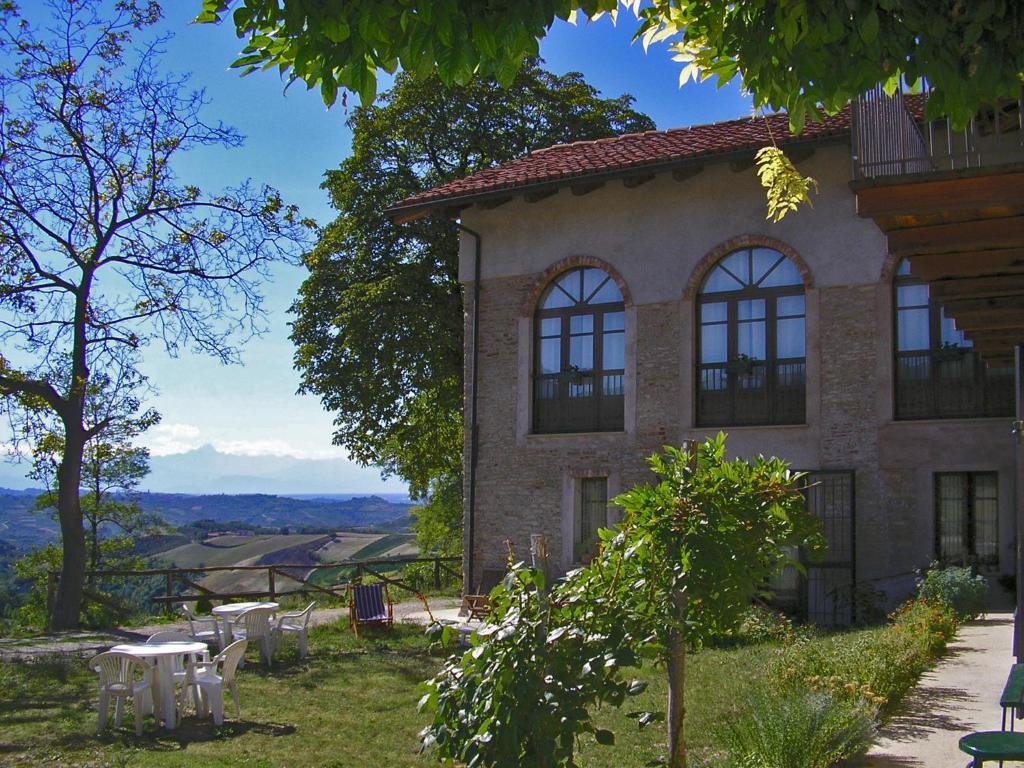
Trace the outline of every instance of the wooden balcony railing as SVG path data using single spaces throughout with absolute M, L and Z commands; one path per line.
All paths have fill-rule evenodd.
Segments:
M 924 111 L 927 100 L 927 85 L 922 93 L 909 95 L 899 90 L 889 97 L 879 86 L 851 102 L 853 158 L 853 176 L 855 180 L 888 176 L 912 175 L 937 171 L 949 171 L 1024 162 L 1024 97 L 983 108 L 964 130 L 955 130 L 948 119 L 924 120 Z

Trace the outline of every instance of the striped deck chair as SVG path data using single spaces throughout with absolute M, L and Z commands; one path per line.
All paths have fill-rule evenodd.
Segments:
M 353 633 L 358 636 L 358 626 L 371 624 L 391 627 L 393 623 L 393 603 L 390 598 L 386 582 L 364 585 L 349 585 L 349 611 L 350 623 Z

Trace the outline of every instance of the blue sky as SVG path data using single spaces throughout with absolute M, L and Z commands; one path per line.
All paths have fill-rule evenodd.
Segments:
M 350 151 L 351 135 L 344 123 L 347 116 L 340 104 L 326 111 L 317 92 L 297 83 L 285 92 L 283 82 L 270 71 L 243 78 L 227 68 L 241 44 L 229 26 L 193 25 L 188 22 L 200 4 L 197 0 L 178 0 L 167 5 L 160 30 L 173 33 L 165 60 L 169 69 L 192 72 L 194 86 L 204 88 L 211 103 L 206 115 L 236 127 L 247 139 L 243 149 L 196 152 L 184 157 L 177 169 L 181 178 L 211 191 L 247 178 L 274 186 L 306 215 L 326 224 L 334 215 L 320 186 L 324 170 L 336 167 Z M 159 391 L 150 403 L 162 413 L 163 423 L 148 433 L 146 441 L 155 455 L 178 453 L 210 443 L 222 452 L 247 455 L 268 454 L 347 461 L 342 450 L 331 445 L 331 415 L 323 411 L 315 398 L 295 395 L 300 379 L 293 369 L 287 310 L 304 275 L 300 267 L 280 267 L 266 293 L 272 331 L 245 346 L 242 366 L 225 366 L 206 358 L 186 354 L 172 360 L 157 346 L 146 351 L 144 370 Z M 711 83 L 678 87 L 679 67 L 661 46 L 644 53 L 641 44 L 629 44 L 636 20 L 624 14 L 616 28 L 607 17 L 592 24 L 557 24 L 540 46 L 548 68 L 559 73 L 577 69 L 606 96 L 615 97 L 627 91 L 636 97 L 636 108 L 650 115 L 662 129 L 740 117 L 750 112 L 750 103 L 734 85 L 719 90 Z M 403 485 L 393 478 L 384 484 L 373 469 L 345 475 L 361 487 L 338 488 L 338 492 L 401 491 Z M 359 99 L 350 94 L 350 106 Z

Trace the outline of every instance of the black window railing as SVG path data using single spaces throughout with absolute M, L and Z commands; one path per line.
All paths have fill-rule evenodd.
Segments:
M 803 423 L 805 419 L 805 362 L 801 359 L 772 361 L 740 360 L 727 363 L 698 364 L 698 387 L 697 420 L 698 426 L 758 425 Z
M 895 418 L 902 420 L 945 418 L 971 418 L 1012 416 L 1015 411 L 1013 368 L 987 366 L 970 348 L 954 347 L 947 349 L 930 350 L 915 352 L 897 352 L 895 362 Z
M 536 377 L 534 385 L 534 431 L 538 433 L 554 433 L 608 431 L 622 431 L 624 427 L 624 373 L 618 372 L 596 374 L 582 371 L 540 376 Z

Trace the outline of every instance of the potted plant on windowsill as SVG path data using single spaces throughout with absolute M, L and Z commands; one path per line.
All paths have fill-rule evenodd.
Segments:
M 972 351 L 970 347 L 961 346 L 957 343 L 943 342 L 939 348 L 933 352 L 933 356 L 936 361 L 952 361 L 959 360 Z
M 748 375 L 752 374 L 755 365 L 758 361 L 747 355 L 741 354 L 726 363 L 726 371 L 731 374 Z

